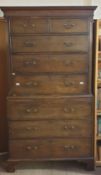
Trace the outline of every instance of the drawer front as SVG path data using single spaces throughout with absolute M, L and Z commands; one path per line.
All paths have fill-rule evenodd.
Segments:
M 78 35 L 79 36 L 21 36 L 16 36 L 12 37 L 12 52 L 33 52 L 53 52 L 63 51 L 76 52 L 88 52 L 88 36 L 86 35 L 82 36 Z
M 20 122 L 22 121 L 9 122 L 9 135 L 11 139 L 20 139 L 42 137 L 91 137 L 93 131 L 92 126 L 92 122 L 88 120 L 57 120 L 59 121 L 51 120 L 44 120 L 42 121 L 26 121 Z M 83 126 L 82 124 L 83 121 Z
M 39 18 L 33 18 L 23 17 L 25 18 L 19 17 L 21 18 L 12 18 L 11 21 L 11 32 L 14 33 L 47 33 L 48 31 L 48 21 L 47 19 Z
M 84 94 L 88 93 L 88 78 L 87 74 L 83 75 L 42 75 L 24 76 L 15 76 L 17 77 L 13 78 L 12 83 L 11 95 L 17 95 L 24 96 L 46 94 L 44 95 L 51 94 Z
M 72 55 L 74 54 L 69 54 L 65 55 L 66 54 L 62 55 L 49 55 L 51 56 L 45 55 L 13 55 L 12 58 L 12 72 L 23 73 L 24 75 L 24 73 L 45 72 L 63 72 L 72 73 L 87 72 L 88 70 L 88 56 L 85 54 L 78 54 Z
M 14 33 L 63 33 L 80 32 L 87 32 L 88 30 L 88 23 L 87 19 L 68 19 L 64 17 L 65 18 L 42 18 L 34 17 L 30 18 L 26 17 L 23 18 L 19 17 L 21 18 L 16 17 L 11 19 L 11 32 Z
M 56 158 L 60 159 L 65 158 L 69 159 L 70 158 L 85 158 L 89 157 L 93 155 L 93 150 L 91 145 L 93 145 L 92 141 L 89 137 L 89 139 L 78 139 L 72 138 L 74 139 L 69 139 L 65 138 L 67 139 L 50 139 L 24 140 L 10 140 L 9 145 L 10 158 L 27 159 L 45 159 L 49 158 L 52 159 Z
M 49 31 L 57 33 L 64 33 L 62 32 L 66 33 L 79 32 L 77 33 L 82 32 L 87 32 L 88 30 L 88 23 L 87 19 L 67 19 L 63 18 L 65 19 L 52 19 L 51 22 L 51 30 Z
M 77 99 L 78 98 L 34 98 L 33 100 L 29 99 L 31 100 L 25 99 L 26 100 L 19 99 L 13 100 L 8 100 L 8 119 L 11 120 L 23 120 L 46 119 L 91 119 L 93 106 L 92 103 L 92 99 L 84 98 L 86 99 L 81 98 Z

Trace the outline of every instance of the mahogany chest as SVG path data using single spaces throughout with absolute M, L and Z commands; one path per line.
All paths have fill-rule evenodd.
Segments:
M 68 160 L 80 160 L 85 161 L 89 169 L 94 169 L 94 90 L 93 86 L 94 82 L 94 72 L 93 45 L 93 12 L 96 7 L 4 7 L 3 9 L 8 25 L 9 52 L 8 61 L 8 78 L 9 90 L 7 100 L 8 132 L 9 130 L 9 148 L 8 167 L 8 171 L 13 171 L 15 163 L 23 161 Z

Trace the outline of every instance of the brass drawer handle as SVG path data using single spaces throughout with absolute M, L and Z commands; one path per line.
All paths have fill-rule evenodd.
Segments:
M 29 26 L 27 24 L 23 24 L 24 29 L 25 28 Z M 35 28 L 33 27 L 37 26 L 33 23 L 32 22 L 31 27 Z
M 31 107 L 33 108 L 28 108 L 24 110 L 28 113 L 33 113 L 31 112 L 37 113 L 39 111 L 37 110 L 39 109 L 35 108 Z
M 30 25 L 34 28 L 36 25 L 33 23 Z
M 28 113 L 31 113 L 32 109 L 26 109 L 27 114 Z
M 34 150 L 38 150 L 38 146 L 34 146 Z
M 64 148 L 64 150 L 68 151 L 77 149 L 77 146 L 73 145 L 65 145 Z
M 33 130 L 34 131 L 38 130 L 38 128 L 37 127 L 31 128 L 33 127 L 26 127 L 26 130 L 29 131 Z
M 68 113 L 66 112 L 75 112 L 75 109 L 73 108 L 69 108 L 71 107 L 67 108 L 65 106 L 64 111 L 64 112 Z
M 71 113 L 72 112 L 75 112 L 75 109 L 74 108 L 70 108 Z
M 75 85 L 75 82 L 71 82 L 65 81 L 64 84 L 65 86 L 70 87 Z
M 68 127 L 70 128 L 69 129 L 73 130 L 77 128 L 73 125 L 72 125 Z
M 26 130 L 29 131 L 33 129 L 31 127 L 27 127 Z
M 68 87 L 75 86 L 76 86 L 76 82 L 72 82 L 74 81 L 70 82 L 66 81 L 65 80 L 64 85 Z M 80 85 L 82 86 L 86 83 L 84 81 L 80 81 L 79 84 Z
M 30 151 L 34 149 L 34 150 L 38 150 L 38 146 L 30 147 L 32 146 L 27 146 L 26 149 L 28 151 Z
M 64 43 L 65 47 L 72 47 L 73 45 L 73 43 L 69 42 L 71 43 L 65 42 Z
M 38 86 L 38 82 L 33 82 L 33 86 Z
M 17 85 L 15 86 L 21 86 L 34 87 L 38 86 L 38 82 L 34 81 L 36 82 L 30 81 L 28 82 L 27 82 L 21 85 L 19 82 L 14 83 Z
M 25 85 L 25 86 L 29 86 L 29 87 L 33 85 L 33 82 L 31 80 L 30 82 L 26 82 Z
M 27 26 L 27 24 L 23 24 L 23 27 L 26 28 Z
M 64 128 L 66 130 L 71 130 L 75 129 L 75 126 L 73 125 L 69 126 L 71 125 L 65 125 Z
M 73 65 L 73 62 L 72 61 L 68 61 L 68 59 L 65 63 L 66 67 L 67 66 Z
M 33 112 L 37 113 L 35 112 L 38 112 L 38 110 L 39 109 L 35 108 L 34 107 Z
M 27 146 L 26 148 L 28 151 L 32 150 L 32 147 L 31 146 Z
M 67 130 L 68 128 L 67 124 L 66 126 L 65 124 L 64 129 Z
M 64 108 L 64 112 L 67 112 L 65 113 L 69 112 L 69 109 L 68 108 Z
M 64 26 L 66 29 L 70 29 L 76 25 L 74 24 L 69 24 L 65 23 Z
M 24 62 L 24 65 L 28 66 L 32 65 L 36 65 L 37 64 L 36 60 L 31 60 L 33 61 L 28 61 Z
M 35 46 L 35 42 L 25 41 L 24 44 L 25 47 L 31 47 Z
M 23 85 L 30 87 L 34 87 L 38 86 L 38 82 L 37 82 L 29 81 L 31 82 L 27 82 Z

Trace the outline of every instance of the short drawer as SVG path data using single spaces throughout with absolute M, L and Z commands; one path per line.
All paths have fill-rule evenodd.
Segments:
M 89 39 L 87 35 L 74 35 L 72 36 L 13 36 L 12 39 L 12 52 L 17 53 L 25 52 L 25 53 L 29 52 L 33 53 L 34 52 L 58 52 L 62 51 L 75 52 L 88 52 L 88 47 L 89 49 L 88 43 L 89 45 L 88 39 Z
M 15 99 L 9 99 L 7 103 L 8 109 L 7 108 L 8 118 L 10 120 L 19 120 L 25 121 L 23 120 L 46 119 L 88 119 L 92 120 L 92 113 L 93 107 L 92 98 L 65 98 L 59 97 L 61 98 L 53 98 L 49 97 L 43 98 L 35 98 L 35 97 L 32 99 L 23 99 L 19 98 Z
M 89 85 L 88 80 L 88 76 L 87 74 L 84 74 L 80 75 L 42 75 L 24 76 L 15 76 L 12 80 L 12 87 L 10 96 L 11 95 L 24 96 L 41 95 L 46 94 L 44 95 L 52 94 L 56 95 L 57 94 L 77 94 L 86 94 L 88 93 Z
M 35 160 L 40 159 L 46 159 L 48 158 L 52 159 L 56 158 L 60 159 L 79 158 L 85 158 L 89 157 L 93 155 L 93 143 L 91 139 L 79 139 L 72 138 L 74 139 L 70 139 L 64 138 L 66 139 L 50 139 L 24 140 L 10 140 L 9 143 L 9 154 L 10 158 L 15 159 L 31 159 Z
M 52 19 L 50 23 L 51 24 L 51 28 L 50 32 L 59 33 L 64 33 L 62 32 L 67 33 L 78 32 L 76 33 L 83 32 L 88 32 L 88 23 L 87 19 L 69 19 L 63 18 L 65 19 Z
M 20 17 L 15 17 L 17 18 L 12 18 L 10 21 L 11 32 L 14 33 L 48 33 L 48 23 L 47 19 L 43 18 L 26 17 L 21 18 L 23 17 L 18 18 Z
M 91 137 L 93 132 L 93 130 L 92 121 L 88 120 L 57 120 L 59 121 L 53 120 L 45 120 L 41 121 L 25 121 L 21 122 L 17 121 L 13 121 L 9 122 L 9 137 L 12 139 L 25 139 L 40 137 Z
M 45 72 L 59 72 L 76 73 L 87 72 L 88 70 L 88 56 L 85 54 L 61 54 L 59 55 L 25 55 L 12 55 L 12 72 L 15 73 L 24 73 Z

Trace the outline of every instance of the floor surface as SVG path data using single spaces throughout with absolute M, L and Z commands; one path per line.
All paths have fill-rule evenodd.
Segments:
M 96 170 L 94 171 L 87 171 L 84 166 L 80 163 L 68 162 L 47 162 L 45 163 L 37 163 L 23 164 L 17 167 L 16 171 L 13 173 L 7 173 L 4 168 L 5 167 L 1 166 L 0 171 L 0 175 L 101 175 L 101 168 L 96 168 Z

